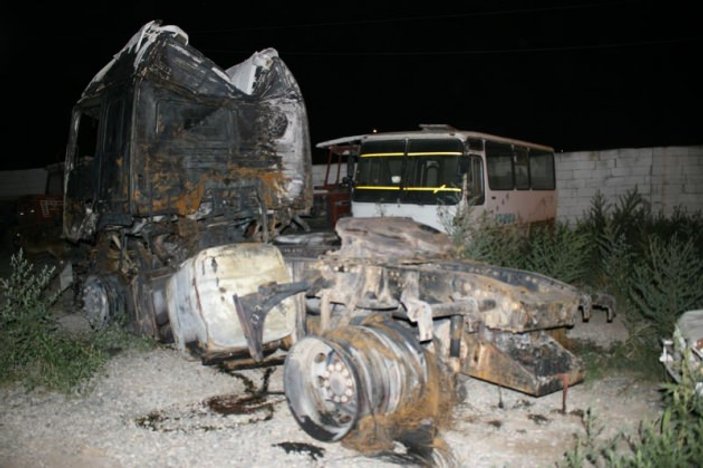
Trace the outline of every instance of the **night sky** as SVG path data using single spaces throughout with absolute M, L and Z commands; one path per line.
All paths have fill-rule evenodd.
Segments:
M 181 8 L 171 1 L 149 0 L 108 3 L 28 2 L 5 8 L 0 19 L 0 47 L 3 108 L 1 170 L 38 167 L 64 159 L 71 107 L 91 78 L 147 22 L 155 18 L 180 27 L 190 36 L 190 44 L 225 69 L 240 62 L 257 50 L 275 47 L 300 84 L 307 105 L 312 142 L 373 131 L 412 130 L 420 123 L 446 123 L 462 129 L 481 131 L 553 145 L 558 151 L 703 144 L 703 24 L 693 2 L 626 0 L 504 1 L 424 2 L 419 6 L 399 6 L 377 1 L 311 3 L 267 1 L 241 2 L 191 1 Z

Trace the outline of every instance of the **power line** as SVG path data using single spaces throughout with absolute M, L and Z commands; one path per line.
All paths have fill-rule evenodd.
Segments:
M 212 34 L 267 30 L 292 29 L 301 29 L 336 26 L 366 25 L 435 20 L 452 19 L 468 17 L 510 15 L 532 13 L 538 13 L 556 11 L 577 10 L 602 7 L 612 8 L 614 5 L 637 2 L 636 0 L 622 0 L 617 2 L 607 2 L 532 8 L 524 8 L 504 10 L 480 11 L 465 13 L 434 15 L 411 16 L 377 19 L 320 22 L 278 25 L 264 25 L 230 28 L 206 29 L 190 29 L 188 33 L 197 34 Z
M 496 54 L 531 53 L 608 49 L 638 47 L 673 44 L 700 41 L 703 37 L 695 37 L 691 38 L 679 38 L 667 40 L 627 42 L 619 43 L 564 46 L 528 48 L 494 49 L 461 50 L 439 51 L 376 51 L 372 52 L 362 51 L 286 51 L 278 48 L 279 53 L 284 56 L 411 56 L 442 56 L 465 55 L 487 55 Z M 207 49 L 207 53 L 249 54 L 251 51 L 223 49 Z

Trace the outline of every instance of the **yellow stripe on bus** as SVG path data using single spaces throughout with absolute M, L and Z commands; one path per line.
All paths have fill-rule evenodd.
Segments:
M 438 151 L 436 152 L 410 152 L 406 154 L 409 156 L 460 156 L 464 153 L 457 151 Z M 361 158 L 370 157 L 393 157 L 402 156 L 406 153 L 400 152 L 388 152 L 386 153 L 364 153 L 360 155 Z
M 461 188 L 457 188 L 441 186 L 442 187 L 406 187 L 405 190 L 412 191 L 432 191 L 433 193 L 442 192 L 461 192 Z
M 441 191 L 457 192 L 461 192 L 461 188 L 447 187 L 441 186 L 443 187 L 404 187 L 403 190 L 412 191 L 431 191 L 434 193 Z M 400 190 L 400 188 L 396 186 L 356 186 L 355 189 L 362 190 Z
M 364 158 L 365 157 L 374 157 L 395 156 L 402 156 L 405 154 L 402 152 L 390 152 L 388 153 L 365 153 L 360 155 L 360 157 Z

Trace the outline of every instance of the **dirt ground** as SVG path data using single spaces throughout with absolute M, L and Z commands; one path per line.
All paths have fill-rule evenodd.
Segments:
M 562 412 L 563 395 L 559 392 L 537 399 L 504 389 L 488 388 L 486 383 L 473 380 L 468 382 L 469 399 L 456 409 L 455 427 L 445 436 L 463 466 L 514 467 L 553 466 L 563 458 L 564 453 L 574 447 L 577 437 L 585 438 L 586 420 L 590 414 L 599 441 L 604 442 L 619 433 L 635 434 L 641 420 L 651 421 L 658 417 L 660 410 L 660 396 L 656 384 L 641 382 L 630 376 L 611 376 L 599 380 L 589 381 L 569 389 L 566 401 L 566 411 Z
M 643 380 L 636 374 L 587 376 L 585 381 L 562 392 L 557 392 L 540 398 L 536 398 L 470 378 L 466 383 L 468 398 L 455 409 L 454 424 L 444 437 L 462 466 L 491 467 L 540 467 L 551 466 L 564 461 L 564 452 L 572 450 L 578 438 L 585 440 L 587 421 L 596 440 L 604 443 L 619 434 L 636 435 L 640 423 L 655 421 L 661 413 L 661 394 L 659 383 Z M 606 355 L 612 346 L 627 339 L 628 333 L 621 316 L 608 323 L 605 314 L 594 314 L 589 322 L 578 322 L 566 335 L 571 341 L 587 342 Z

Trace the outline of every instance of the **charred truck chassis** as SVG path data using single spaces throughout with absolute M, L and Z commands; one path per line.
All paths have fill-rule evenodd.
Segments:
M 406 218 L 343 218 L 337 223 L 337 231 L 343 246 L 315 260 L 289 259 L 294 279 L 310 285 L 305 293 L 307 336 L 296 343 L 287 355 L 284 377 L 286 393 L 294 417 L 307 432 L 320 440 L 339 440 L 371 424 L 384 426 L 385 431 L 409 427 L 394 415 L 417 422 L 442 417 L 442 409 L 455 398 L 451 387 L 459 374 L 472 376 L 539 397 L 579 382 L 585 377 L 582 362 L 551 336 L 573 325 L 577 317 L 590 315 L 593 298 L 571 286 L 539 274 L 467 261 L 450 260 L 451 248 L 448 236 Z
M 450 413 L 456 378 L 462 373 L 539 397 L 583 380 L 583 364 L 552 337 L 573 324 L 578 314 L 589 317 L 593 299 L 573 287 L 542 275 L 451 258 L 449 237 L 406 218 L 342 218 L 336 227 L 342 246 L 317 257 L 286 255 L 268 241 L 311 205 L 310 154 L 305 107 L 295 80 L 273 50 L 266 50 L 225 72 L 188 45 L 188 37 L 179 28 L 152 22 L 146 25 L 89 84 L 75 108 L 68 148 L 65 181 L 64 234 L 84 255 L 74 262 L 86 315 L 97 328 L 124 317 L 136 332 L 175 343 L 182 352 L 197 352 L 206 363 L 227 358 L 262 363 L 280 349 L 288 351 L 284 367 L 285 393 L 292 413 L 305 432 L 323 441 L 343 440 L 364 451 L 381 450 L 418 427 L 437 427 Z

